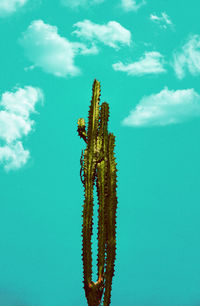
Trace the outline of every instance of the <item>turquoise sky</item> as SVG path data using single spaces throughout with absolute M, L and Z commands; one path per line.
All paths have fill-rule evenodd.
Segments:
M 92 84 L 95 78 L 101 83 L 101 102 L 108 101 L 110 108 L 109 129 L 116 137 L 115 155 L 118 169 L 117 252 L 113 282 L 111 306 L 200 306 L 200 110 L 200 31 L 199 18 L 200 2 L 196 0 L 185 1 L 157 0 L 136 1 L 132 0 L 60 0 L 56 1 L 38 0 L 0 0 L 0 33 L 1 37 L 0 60 L 1 71 L 0 76 L 0 184 L 1 188 L 0 223 L 0 306 L 74 306 L 87 305 L 83 285 L 83 274 L 81 254 L 82 207 L 84 198 L 84 190 L 79 176 L 81 151 L 85 148 L 84 141 L 79 138 L 77 131 L 77 118 L 84 117 L 87 123 L 89 107 L 92 94 Z M 93 237 L 93 253 L 96 254 L 96 236 Z

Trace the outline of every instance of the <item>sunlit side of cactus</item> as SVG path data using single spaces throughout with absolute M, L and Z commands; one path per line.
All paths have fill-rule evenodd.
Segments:
M 116 192 L 117 172 L 114 154 L 115 141 L 115 137 L 112 133 L 108 133 L 109 104 L 105 102 L 99 105 L 100 97 L 100 83 L 95 79 L 93 85 L 93 94 L 89 111 L 88 124 L 87 133 L 86 130 L 85 121 L 82 117 L 78 121 L 78 135 L 85 140 L 87 146 L 84 152 L 81 156 L 81 169 L 80 174 L 85 193 L 85 197 L 83 207 L 83 215 L 82 238 L 83 236 L 82 253 L 83 267 L 84 281 L 83 279 L 85 293 L 89 306 L 99 306 L 101 302 L 104 293 L 104 297 L 103 306 L 109 306 L 111 301 L 112 279 L 114 275 L 114 264 L 116 256 L 116 219 L 117 199 Z M 92 245 L 91 240 L 93 228 L 93 190 L 95 182 L 97 187 L 98 205 L 98 245 L 97 266 L 98 270 L 96 284 L 92 280 Z

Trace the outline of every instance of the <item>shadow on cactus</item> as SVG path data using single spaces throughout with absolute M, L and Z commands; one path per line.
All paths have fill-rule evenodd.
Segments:
M 95 79 L 93 85 L 93 94 L 89 111 L 88 125 L 86 133 L 85 119 L 81 118 L 78 121 L 78 134 L 85 142 L 87 146 L 80 159 L 81 166 L 80 175 L 84 187 L 85 197 L 83 206 L 82 245 L 82 254 L 84 281 L 83 279 L 85 293 L 87 300 L 89 306 L 109 306 L 111 301 L 112 279 L 114 275 L 114 264 L 116 256 L 116 219 L 117 199 L 116 192 L 117 172 L 114 154 L 115 141 L 115 137 L 112 133 L 108 133 L 109 104 L 105 102 L 99 105 L 100 97 L 100 83 Z M 98 201 L 98 244 L 97 267 L 97 280 L 94 284 L 92 280 L 92 249 L 91 240 L 93 229 L 93 208 L 94 204 L 93 195 L 93 189 L 96 182 Z M 103 297 L 103 304 L 100 303 Z

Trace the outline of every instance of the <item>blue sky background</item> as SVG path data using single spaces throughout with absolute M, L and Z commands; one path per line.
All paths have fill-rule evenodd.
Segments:
M 92 94 L 92 84 L 95 77 L 101 84 L 101 102 L 108 101 L 110 108 L 109 129 L 116 137 L 115 153 L 118 171 L 117 248 L 111 306 L 200 306 L 200 187 L 200 143 L 199 139 L 200 123 L 200 50 L 199 1 L 148 0 L 144 1 L 124 0 L 84 1 L 0 0 L 0 33 L 1 37 L 0 60 L 0 106 L 0 184 L 1 188 L 0 223 L 0 306 L 72 306 L 87 305 L 83 288 L 83 276 L 81 254 L 82 205 L 84 198 L 84 190 L 79 176 L 81 150 L 86 148 L 83 140 L 77 135 L 77 121 L 81 116 L 88 120 L 88 112 Z M 94 235 L 94 256 L 97 245 Z

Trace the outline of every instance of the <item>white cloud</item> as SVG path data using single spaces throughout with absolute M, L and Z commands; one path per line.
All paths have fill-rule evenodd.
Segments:
M 15 12 L 18 8 L 22 7 L 27 1 L 28 0 L 0 0 L 0 16 L 3 16 L 8 15 Z
M 23 36 L 20 42 L 24 48 L 26 54 L 29 59 L 34 63 L 34 67 L 38 67 L 42 68 L 45 72 L 50 73 L 58 77 L 75 76 L 81 73 L 80 69 L 74 64 L 74 59 L 77 54 L 96 54 L 98 51 L 93 44 L 91 48 L 88 48 L 83 44 L 76 42 L 71 42 L 58 34 L 57 27 L 46 24 L 41 20 L 37 20 L 32 22 L 26 31 Z
M 19 168 L 25 164 L 30 154 L 28 150 L 24 150 L 21 140 L 22 137 L 26 135 L 33 129 L 34 121 L 30 119 L 30 114 L 35 112 L 35 106 L 38 101 L 43 100 L 43 95 L 40 89 L 29 86 L 24 87 L 26 88 L 19 88 L 14 92 L 5 92 L 2 96 L 0 103 L 0 140 L 2 145 L 0 147 L 0 163 L 3 163 L 6 170 L 15 169 Z
M 200 35 L 192 35 L 186 43 L 182 48 L 183 49 L 179 52 L 174 52 L 174 56 L 173 66 L 177 77 L 180 79 L 184 78 L 187 69 L 191 74 L 195 76 L 200 74 Z
M 151 14 L 150 16 L 150 20 L 154 22 L 159 24 L 161 28 L 162 28 L 166 29 L 168 26 L 172 26 L 173 25 L 171 20 L 169 16 L 164 12 L 162 12 L 160 17 L 154 14 Z
M 200 95 L 193 89 L 179 90 L 173 91 L 166 88 L 159 93 L 148 96 L 143 97 L 135 108 L 135 109 L 131 111 L 129 116 L 122 121 L 122 125 L 139 127 L 142 126 L 162 126 L 166 125 L 179 123 L 187 121 L 195 117 L 200 117 Z
M 119 22 L 112 21 L 108 22 L 108 23 L 103 25 L 97 24 L 94 23 L 89 20 L 83 20 L 85 21 L 75 23 L 73 26 L 78 28 L 76 30 L 71 33 L 74 34 L 80 37 L 93 42 L 95 41 L 99 41 L 113 48 L 119 49 L 119 45 L 127 45 L 129 46 L 131 42 L 131 35 L 130 31 L 125 28 L 118 23 Z
M 114 70 L 127 72 L 128 75 L 143 76 L 141 75 L 148 74 L 155 74 L 167 72 L 166 71 L 163 66 L 164 64 L 163 56 L 158 52 L 145 52 L 144 56 L 139 59 L 139 61 L 128 64 L 124 64 L 121 62 L 116 63 L 112 65 L 112 66 Z
M 78 53 L 84 55 L 95 54 L 99 53 L 99 49 L 97 47 L 93 42 L 90 48 L 88 48 L 85 44 L 78 42 L 73 42 L 72 47 L 73 48 L 75 53 Z
M 146 1 L 144 0 L 139 1 L 133 0 L 121 0 L 121 4 L 122 8 L 126 11 L 136 11 L 142 6 L 146 4 Z
M 20 168 L 26 163 L 30 155 L 30 153 L 28 150 L 24 150 L 23 146 L 21 141 L 17 141 L 15 144 L 5 145 L 4 147 L 0 147 L 0 162 L 4 164 L 4 167 L 6 171 L 13 170 Z
M 84 7 L 88 8 L 88 6 L 90 6 L 102 3 L 103 2 L 105 1 L 103 0 L 61 0 L 61 3 L 66 6 L 72 8 Z

